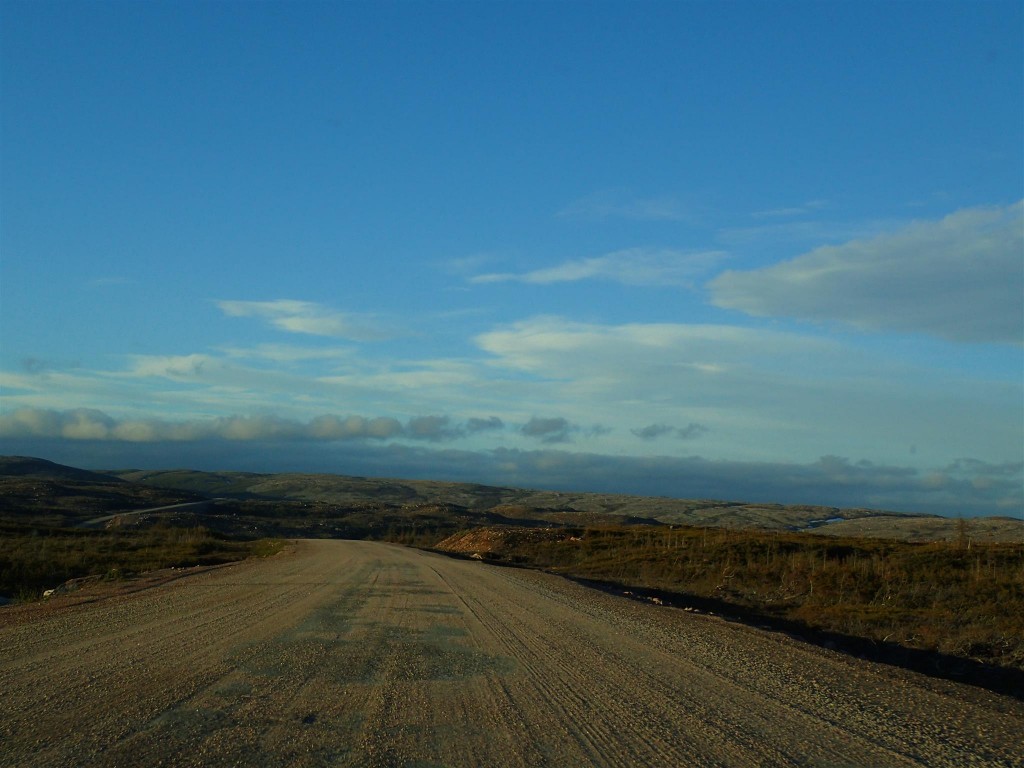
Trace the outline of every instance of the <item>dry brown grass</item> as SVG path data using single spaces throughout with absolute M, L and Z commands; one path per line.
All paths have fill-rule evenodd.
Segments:
M 23 600 L 37 599 L 45 590 L 54 588 L 69 580 L 92 576 L 117 579 L 160 568 L 218 564 L 271 553 L 280 547 L 280 542 L 229 540 L 203 528 L 178 528 L 157 526 L 142 530 L 115 530 L 105 531 L 0 525 L 0 595 Z
M 568 575 L 629 586 L 658 589 L 716 600 L 764 615 L 794 621 L 808 627 L 1024 669 L 1024 543 L 935 542 L 919 544 L 891 540 L 824 537 L 819 535 L 702 528 L 643 528 L 607 527 L 537 531 L 506 531 L 488 538 L 478 530 L 461 544 L 454 539 L 439 548 L 487 552 L 486 558 L 543 568 Z

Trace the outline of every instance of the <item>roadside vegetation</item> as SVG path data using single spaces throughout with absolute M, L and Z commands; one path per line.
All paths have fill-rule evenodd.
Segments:
M 969 659 L 1001 674 L 1024 676 L 1024 521 L 1017 519 L 956 520 L 826 508 L 531 491 L 462 484 L 317 475 L 129 471 L 101 474 L 27 457 L 0 457 L 0 597 L 30 600 L 75 578 L 119 579 L 161 568 L 217 564 L 276 551 L 288 537 L 384 540 L 539 569 L 603 583 L 610 588 L 807 635 L 832 632 L 838 647 L 857 653 L 894 649 L 926 655 L 925 664 Z M 206 501 L 201 506 L 152 510 L 192 501 Z
M 1024 543 L 973 543 L 966 532 L 956 541 L 915 544 L 891 540 L 834 538 L 809 534 L 686 527 L 641 528 L 605 527 L 534 531 L 473 531 L 438 544 L 441 550 L 479 553 L 486 560 L 533 567 L 628 588 L 658 590 L 693 599 L 706 608 L 726 611 L 732 606 L 747 615 L 781 619 L 805 627 L 1024 670 Z
M 179 528 L 158 525 L 140 530 L 97 530 L 57 528 L 8 524 L 0 524 L 0 595 L 20 600 L 38 599 L 45 590 L 56 588 L 70 580 L 88 577 L 99 577 L 110 580 L 127 578 L 140 573 L 163 568 L 218 564 L 240 560 L 250 556 L 264 556 L 278 551 L 284 542 L 272 540 L 232 540 L 201 527 Z

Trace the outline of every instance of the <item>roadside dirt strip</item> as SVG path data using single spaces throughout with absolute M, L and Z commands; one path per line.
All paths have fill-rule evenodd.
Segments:
M 976 689 L 842 656 L 774 634 L 703 616 L 608 596 L 544 574 L 500 568 L 369 542 L 305 541 L 281 555 L 203 572 L 141 591 L 86 603 L 0 609 L 0 765 L 7 766 L 507 766 L 927 766 L 1024 765 L 1024 703 Z

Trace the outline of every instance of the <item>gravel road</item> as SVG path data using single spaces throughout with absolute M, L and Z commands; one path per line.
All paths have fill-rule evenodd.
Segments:
M 7 766 L 492 766 L 941 766 L 1024 765 L 1024 703 L 976 689 L 834 654 L 778 635 L 704 616 L 608 596 L 547 575 L 456 560 L 381 543 L 306 540 L 281 555 L 198 573 L 134 593 L 60 605 L 0 609 L 0 765 Z

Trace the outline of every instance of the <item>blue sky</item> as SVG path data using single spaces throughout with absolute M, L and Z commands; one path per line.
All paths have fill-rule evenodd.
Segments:
M 1 6 L 0 449 L 93 467 L 186 466 L 209 469 L 296 470 L 478 481 L 540 487 L 871 507 L 971 515 L 1024 513 L 1024 21 L 1020 2 L 332 3 L 6 3 Z

